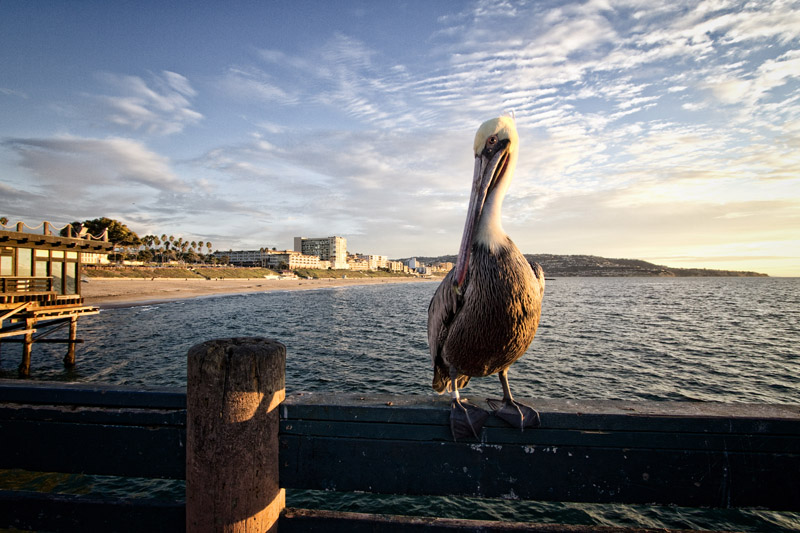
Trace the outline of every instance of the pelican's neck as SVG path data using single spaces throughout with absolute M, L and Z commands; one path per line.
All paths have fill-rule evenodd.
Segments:
M 508 239 L 507 235 L 502 226 L 502 204 L 513 177 L 516 164 L 516 154 L 513 153 L 504 174 L 488 194 L 484 204 L 482 212 L 476 226 L 473 242 L 482 244 L 492 252 L 497 253 L 500 247 L 504 246 Z
M 473 243 L 480 243 L 494 253 L 498 251 L 508 238 L 502 226 L 502 218 L 501 214 L 503 198 L 504 194 L 496 194 L 501 191 L 495 190 L 490 195 L 484 205 L 484 207 L 476 228 Z

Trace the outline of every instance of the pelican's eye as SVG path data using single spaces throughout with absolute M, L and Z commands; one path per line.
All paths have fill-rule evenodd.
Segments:
M 494 157 L 495 151 L 499 148 L 500 144 L 498 136 L 495 134 L 487 138 L 483 152 L 484 157 Z

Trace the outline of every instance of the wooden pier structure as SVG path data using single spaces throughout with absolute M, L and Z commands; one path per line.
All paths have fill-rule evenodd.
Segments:
M 186 480 L 186 497 L 162 498 L 59 494 L 9 488 L 0 489 L 0 527 L 53 531 L 190 531 L 373 532 L 444 531 L 645 532 L 640 528 L 520 523 L 284 508 L 286 489 L 426 496 L 466 496 L 525 500 L 670 505 L 729 509 L 752 508 L 800 512 L 800 406 L 630 401 L 528 400 L 540 410 L 542 427 L 522 432 L 491 420 L 477 439 L 454 443 L 449 430 L 449 399 L 437 397 L 284 392 L 285 347 L 267 339 L 240 338 L 205 342 L 189 351 L 187 390 L 0 381 L 0 469 Z
M 82 342 L 77 336 L 77 322 L 79 317 L 98 313 L 98 308 L 85 305 L 80 293 L 82 260 L 85 253 L 106 254 L 113 250 L 113 244 L 107 241 L 106 235 L 96 240 L 85 234 L 73 236 L 72 227 L 68 225 L 68 236 L 53 235 L 49 223 L 44 222 L 42 234 L 25 233 L 23 223 L 18 223 L 16 231 L 0 230 L 0 347 L 7 343 L 22 344 L 22 359 L 18 369 L 21 376 L 29 376 L 33 343 L 67 343 L 67 352 L 64 359 L 65 366 L 70 367 L 75 364 L 75 344 Z M 45 338 L 53 333 L 68 326 L 68 338 Z

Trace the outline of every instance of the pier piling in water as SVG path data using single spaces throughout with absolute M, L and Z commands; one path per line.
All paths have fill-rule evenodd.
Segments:
M 285 397 L 285 347 L 281 344 L 264 338 L 250 337 L 207 341 L 190 349 L 188 355 L 187 380 L 186 515 L 187 531 L 254 532 L 276 531 L 278 518 L 285 505 L 284 491 L 280 488 L 278 480 L 279 463 L 278 459 L 279 405 Z

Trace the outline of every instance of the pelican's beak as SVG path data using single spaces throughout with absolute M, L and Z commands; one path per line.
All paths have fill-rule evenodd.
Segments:
M 455 275 L 454 290 L 459 294 L 466 278 L 474 233 L 480 219 L 487 196 L 493 187 L 500 179 L 506 170 L 509 157 L 509 140 L 503 140 L 493 154 L 485 150 L 475 158 L 472 188 L 464 230 L 455 269 Z

